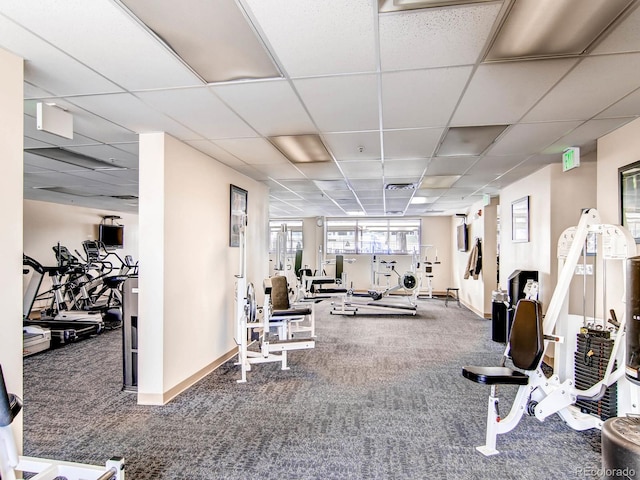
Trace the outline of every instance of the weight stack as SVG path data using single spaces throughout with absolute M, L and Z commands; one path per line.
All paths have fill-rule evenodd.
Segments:
M 575 370 L 574 379 L 576 388 L 586 390 L 599 381 L 603 379 L 612 350 L 614 341 L 603 332 L 598 331 L 594 334 L 586 333 L 578 333 L 577 348 L 574 359 Z M 579 399 L 575 405 L 584 413 L 590 414 L 598 417 L 602 420 L 617 416 L 617 383 L 606 389 L 604 396 L 600 400 L 594 401 L 583 400 Z M 613 368 L 617 368 L 615 362 Z

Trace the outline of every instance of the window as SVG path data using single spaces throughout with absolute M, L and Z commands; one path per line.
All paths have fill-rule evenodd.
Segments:
M 341 254 L 363 254 L 372 253 L 383 254 L 410 254 L 419 250 L 420 240 L 420 219 L 400 218 L 402 219 L 333 219 L 327 220 L 326 253 Z
M 277 249 L 277 241 L 278 233 L 282 230 L 282 226 L 286 225 L 287 230 L 286 241 L 287 248 L 285 253 L 290 254 L 294 253 L 299 249 L 303 249 L 303 234 L 302 230 L 303 224 L 302 220 L 288 220 L 270 220 L 269 224 L 270 230 L 270 253 L 275 253 Z

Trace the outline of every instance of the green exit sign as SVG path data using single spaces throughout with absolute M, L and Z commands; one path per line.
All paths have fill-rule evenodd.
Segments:
M 566 148 L 563 152 L 562 159 L 563 168 L 563 172 L 567 171 L 580 166 L 580 151 L 579 147 Z

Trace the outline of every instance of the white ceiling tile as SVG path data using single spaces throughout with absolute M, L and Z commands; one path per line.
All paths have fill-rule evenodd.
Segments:
M 572 120 L 578 119 L 586 120 L 591 118 L 637 88 L 637 73 L 640 69 L 640 53 L 632 54 L 611 55 L 586 58 L 572 71 L 524 117 L 524 121 L 539 121 Z
M 402 160 L 385 160 L 384 165 L 384 173 L 385 177 L 390 176 L 416 176 L 419 178 L 424 172 L 429 163 L 429 161 L 425 159 L 412 160 L 404 159 Z
M 219 146 L 208 140 L 193 140 L 185 142 L 200 151 L 210 156 L 220 162 L 232 167 L 243 166 L 247 164 Z
M 582 123 L 580 122 L 552 122 L 548 123 L 520 124 L 511 126 L 506 132 L 488 151 L 488 155 L 521 155 L 532 154 L 547 147 L 570 132 Z
M 264 165 L 291 164 L 269 141 L 262 138 L 241 138 L 239 139 L 231 139 L 217 140 L 213 143 L 222 148 L 244 162 L 250 165 Z
M 374 27 L 374 16 L 378 12 L 372 0 L 325 0 L 321 1 L 313 0 L 247 0 L 250 9 L 287 73 L 293 77 L 328 74 L 363 72 L 375 71 L 376 64 Z
M 354 131 L 371 130 L 379 127 L 378 108 L 377 79 L 376 75 L 354 75 L 339 77 L 330 77 L 296 80 L 294 84 L 320 131 L 325 132 Z
M 474 163 L 478 161 L 478 157 L 470 156 L 465 156 L 461 157 L 438 157 L 431 159 L 425 175 L 460 175 L 466 172 Z
M 45 98 L 51 96 L 51 92 L 46 91 L 29 83 L 25 80 L 23 90 L 25 100 L 26 99 Z M 2 22 L 2 17 L 0 17 L 0 22 Z M 0 41 L 0 45 L 2 44 Z
M 305 163 L 297 165 L 298 169 L 309 178 L 321 180 L 327 180 L 340 179 L 344 178 L 342 174 L 334 162 L 323 162 L 321 163 Z
M 135 94 L 145 103 L 164 112 L 171 117 L 205 138 L 210 139 L 241 137 L 253 137 L 257 136 L 256 132 L 252 129 L 225 105 L 206 87 L 197 88 L 144 92 Z
M 383 174 L 381 161 L 357 161 L 339 162 L 339 165 L 347 178 L 352 179 L 370 179 L 381 178 Z
M 3 13 L 28 29 L 38 32 L 40 36 L 66 53 L 117 84 L 129 90 L 199 85 L 203 83 L 196 77 L 161 44 L 114 2 L 106 0 L 96 0 L 89 2 L 78 0 L 50 3 L 33 0 L 5 3 L 2 7 Z
M 27 94 L 41 96 L 45 91 L 47 95 L 63 95 L 83 93 L 114 92 L 123 90 L 115 84 L 43 40 L 6 18 L 0 15 L 0 44 L 5 49 L 25 59 L 25 80 L 35 86 L 26 89 Z M 8 6 L 6 1 L 1 7 L 3 11 Z M 24 2 L 13 2 L 16 6 L 20 6 Z
M 380 196 L 380 193 L 384 186 L 381 177 L 373 179 L 356 179 L 350 180 L 351 186 L 361 194 L 364 192 L 369 191 L 369 192 L 373 191 L 377 192 L 377 196 Z M 365 195 L 365 198 L 371 198 L 369 197 Z
M 85 96 L 67 99 L 68 102 L 100 116 L 111 119 L 115 123 L 136 133 L 148 133 L 162 131 L 180 139 L 188 139 L 198 136 L 194 132 L 162 113 L 157 109 L 150 107 L 134 95 L 127 93 L 122 94 Z
M 431 128 L 429 129 L 395 130 L 384 132 L 384 141 L 385 159 L 422 158 L 428 158 L 432 156 L 439 142 L 444 130 L 443 128 Z
M 338 161 L 355 161 L 378 160 L 381 158 L 380 149 L 380 134 L 377 132 L 351 132 L 347 133 L 325 134 L 322 136 L 331 152 Z M 362 152 L 358 149 L 362 147 Z
M 478 174 L 470 175 L 463 175 L 454 185 L 455 189 L 462 188 L 468 188 L 474 191 L 483 186 L 490 183 L 496 179 L 498 175 L 497 174 L 483 173 Z
M 42 141 L 31 138 L 32 137 L 25 136 L 24 139 L 24 143 L 23 147 L 26 148 L 34 148 L 45 147 L 43 148 L 54 146 L 54 144 L 52 143 Z M 31 122 L 31 118 L 25 118 L 25 122 Z
M 513 168 L 527 159 L 529 155 L 516 155 L 514 156 L 484 156 L 465 173 L 473 175 L 492 174 L 500 175 Z
M 492 27 L 501 7 L 499 3 L 444 9 L 433 8 L 381 15 L 379 20 L 381 65 L 383 71 L 474 64 L 480 56 Z
M 299 134 L 316 133 L 315 128 L 303 106 L 288 82 L 284 80 L 276 81 L 250 82 L 212 87 L 213 91 L 221 97 L 223 101 L 257 131 L 264 136 L 295 135 Z
M 27 151 L 25 151 L 23 156 L 25 165 L 26 164 L 50 171 L 63 172 L 82 170 L 87 170 L 80 167 L 38 155 L 33 154 Z
M 477 69 L 452 120 L 452 125 L 470 125 L 509 124 L 517 121 L 575 64 L 576 60 L 562 59 L 560 60 L 543 60 L 523 62 L 513 62 L 482 64 Z
M 92 145 L 74 146 L 64 147 L 68 150 L 76 152 L 114 165 L 118 167 L 135 168 L 137 169 L 139 165 L 137 153 L 136 156 L 125 150 L 109 145 L 102 145 Z
M 93 195 L 92 188 L 97 188 L 100 186 L 100 182 L 94 181 L 88 181 L 88 179 L 72 175 L 74 172 L 48 171 L 35 174 L 30 174 L 27 176 L 31 179 L 36 179 L 41 182 L 42 185 L 49 185 L 65 187 L 74 187 L 79 191 L 86 192 Z M 84 173 L 88 173 L 92 170 L 84 170 Z
M 80 171 L 72 172 L 68 175 L 82 179 L 86 179 L 95 182 L 103 183 L 109 186 L 129 186 L 129 192 L 132 188 L 137 192 L 137 186 L 132 186 L 138 182 L 127 181 L 124 179 L 109 174 L 110 172 L 93 171 L 89 170 L 87 171 Z M 116 192 L 116 189 L 110 189 L 106 191 Z M 109 188 L 108 186 L 103 188 Z
M 120 142 L 116 143 L 111 144 L 116 148 L 132 155 L 136 158 L 138 158 L 139 150 L 139 144 L 136 140 L 136 142 L 130 142 L 122 143 Z
M 593 142 L 594 138 L 598 139 L 634 119 L 632 118 L 615 118 L 609 119 L 593 120 L 586 122 L 561 139 L 545 149 L 542 153 L 551 154 L 561 154 L 566 148 L 573 147 L 581 147 L 586 144 Z
M 602 118 L 636 116 L 640 114 L 640 89 L 638 89 L 614 104 L 600 114 L 595 118 Z
M 446 125 L 450 117 L 471 72 L 471 67 L 453 67 L 449 68 L 388 73 L 382 75 L 382 88 L 384 128 L 438 127 Z
M 640 9 L 636 8 L 621 24 L 593 49 L 592 53 L 598 54 L 607 53 L 636 52 L 640 50 L 640 30 L 637 25 L 640 25 Z

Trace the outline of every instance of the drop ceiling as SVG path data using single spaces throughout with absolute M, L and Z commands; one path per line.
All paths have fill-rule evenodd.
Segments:
M 511 0 L 456 3 L 383 0 L 381 14 L 377 0 L 193 0 L 182 2 L 135 0 L 68 0 L 57 2 L 13 0 L 0 3 L 0 47 L 25 59 L 24 198 L 128 212 L 138 211 L 138 133 L 164 131 L 213 158 L 269 186 L 270 212 L 273 217 L 342 216 L 357 210 L 366 215 L 451 215 L 550 163 L 560 163 L 563 148 L 581 146 L 583 156 L 596 150 L 596 139 L 640 116 L 640 11 L 637 0 L 589 0 L 591 9 L 576 11 L 570 0 L 552 0 L 562 17 L 556 21 L 556 33 L 579 17 L 608 18 L 593 41 L 570 42 L 573 52 L 544 54 L 540 39 L 541 19 L 531 27 L 522 24 L 530 15 L 521 11 L 534 3 L 548 4 L 550 0 Z M 71 141 L 36 129 L 36 103 L 55 104 L 74 116 L 74 135 Z M 329 161 L 299 163 L 288 159 L 273 139 L 309 135 L 326 147 Z M 501 58 L 516 45 L 499 37 L 501 30 L 533 28 L 536 45 L 522 45 L 522 58 Z M 223 60 L 241 56 L 238 49 L 249 44 L 262 57 L 226 74 L 218 68 Z M 469 126 L 496 133 L 478 151 L 467 147 Z M 223 32 L 222 26 L 244 24 L 254 41 L 243 41 Z M 385 186 L 407 184 L 416 188 L 390 189 Z M 208 15 L 217 32 L 206 31 Z M 72 157 L 94 159 L 70 164 Z M 182 10 L 178 16 L 170 12 L 176 5 Z M 621 13 L 610 13 L 611 6 L 620 7 Z M 205 62 L 215 57 L 215 70 Z M 267 67 L 264 74 L 252 70 Z

